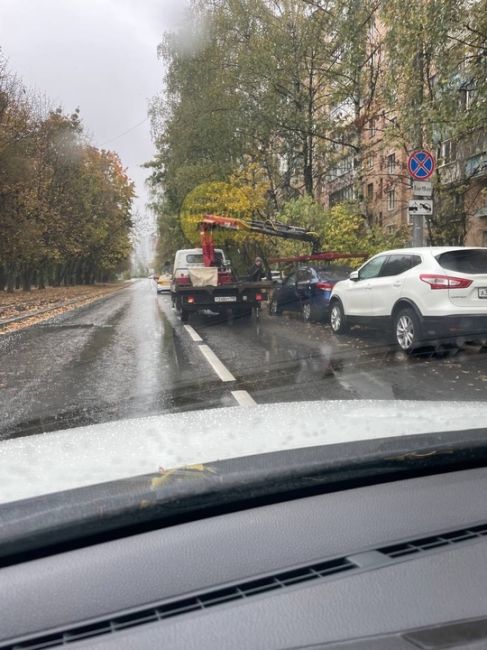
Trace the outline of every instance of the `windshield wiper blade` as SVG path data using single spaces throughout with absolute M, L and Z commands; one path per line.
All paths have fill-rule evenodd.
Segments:
M 184 522 L 281 501 L 417 477 L 487 466 L 487 429 L 469 430 L 385 438 L 281 451 L 161 471 L 156 474 L 144 475 L 46 495 L 0 505 L 0 565 L 10 564 L 29 559 Z

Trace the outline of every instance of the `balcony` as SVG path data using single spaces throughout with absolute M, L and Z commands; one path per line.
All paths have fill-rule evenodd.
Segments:
M 487 176 L 487 153 L 485 152 L 480 154 L 473 156 L 466 161 L 465 168 L 465 174 L 467 179 L 472 178 L 476 178 L 483 177 Z

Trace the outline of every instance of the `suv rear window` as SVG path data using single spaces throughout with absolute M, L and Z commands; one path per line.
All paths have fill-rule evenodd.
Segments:
M 438 255 L 436 258 L 438 262 L 444 269 L 469 274 L 487 274 L 487 249 L 466 249 L 464 250 L 451 251 Z

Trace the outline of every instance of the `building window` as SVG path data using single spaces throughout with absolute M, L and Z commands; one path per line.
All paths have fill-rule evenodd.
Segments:
M 395 171 L 395 166 L 396 162 L 395 157 L 395 153 L 388 155 L 386 160 L 387 172 L 392 175 Z
M 388 210 L 394 210 L 396 206 L 396 203 L 395 188 L 391 188 L 387 193 L 387 204 Z
M 383 214 L 381 210 L 377 218 L 377 223 L 381 228 L 383 225 Z
M 373 155 L 370 153 L 369 153 L 366 158 L 366 166 L 369 170 L 370 169 L 373 167 Z
M 392 224 L 390 224 L 386 226 L 386 230 L 387 234 L 391 235 L 394 234 L 395 230 L 395 226 Z
M 367 186 L 367 198 L 370 202 L 371 201 L 373 200 L 374 192 L 374 185 L 373 183 L 369 183 Z
M 344 158 L 337 162 L 335 166 L 329 170 L 329 178 L 334 178 L 342 176 L 352 171 L 354 167 L 354 159 L 353 155 Z
M 376 121 L 375 119 L 371 119 L 369 122 L 369 132 L 370 138 L 373 138 L 376 134 Z
M 330 207 L 334 207 L 333 206 L 343 202 L 350 201 L 354 199 L 354 191 L 353 186 L 350 185 L 339 190 L 329 195 L 329 201 Z
M 438 156 L 440 165 L 447 164 L 455 160 L 456 158 L 456 144 L 453 140 L 448 140 L 441 143 L 439 147 L 439 151 Z
M 471 83 L 469 84 L 465 84 L 460 88 L 459 93 L 459 106 L 460 110 L 467 111 L 471 108 L 473 103 L 475 99 L 476 90 L 474 85 Z

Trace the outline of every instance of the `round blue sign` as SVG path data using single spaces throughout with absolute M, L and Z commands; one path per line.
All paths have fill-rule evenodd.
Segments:
M 425 150 L 416 150 L 411 153 L 408 159 L 408 166 L 409 174 L 416 180 L 425 180 L 431 177 L 435 169 L 435 162 L 432 154 Z

